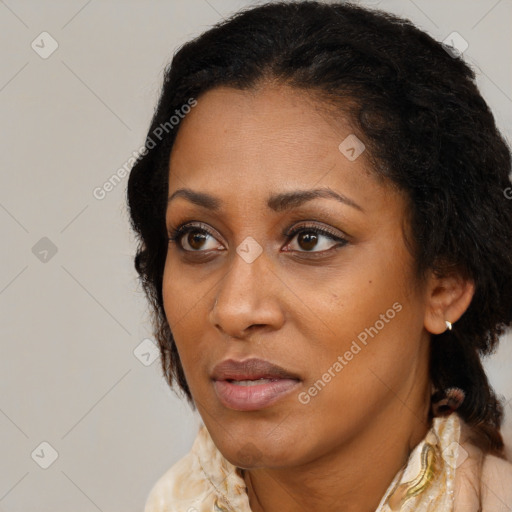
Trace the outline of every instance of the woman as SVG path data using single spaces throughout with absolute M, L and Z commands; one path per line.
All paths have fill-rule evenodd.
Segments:
M 145 511 L 410 511 L 502 511 L 512 508 L 512 465 L 505 460 L 501 434 L 502 406 L 489 385 L 479 357 L 492 351 L 512 318 L 512 203 L 504 193 L 510 186 L 510 153 L 474 83 L 474 74 L 462 59 L 405 20 L 345 3 L 277 2 L 243 11 L 181 47 L 166 73 L 162 93 L 141 155 L 130 174 L 128 196 L 132 225 L 141 242 L 134 262 L 154 311 L 155 333 L 161 349 L 163 371 L 170 385 L 177 385 L 204 420 L 192 450 L 154 484 Z

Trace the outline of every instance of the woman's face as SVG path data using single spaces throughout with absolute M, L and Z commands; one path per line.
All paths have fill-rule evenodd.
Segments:
M 182 122 L 170 158 L 169 198 L 180 189 L 190 189 L 190 195 L 180 192 L 168 204 L 166 220 L 169 232 L 185 224 L 195 226 L 169 245 L 163 280 L 164 307 L 194 401 L 216 445 L 230 462 L 241 467 L 284 467 L 305 464 L 320 456 L 342 449 L 356 439 L 371 439 L 379 430 L 383 443 L 405 424 L 418 426 L 428 397 L 428 332 L 424 329 L 425 293 L 414 279 L 413 260 L 404 243 L 405 199 L 399 192 L 369 175 L 366 154 L 348 123 L 341 118 L 335 121 L 304 92 L 284 86 L 266 86 L 250 92 L 218 87 L 204 94 Z

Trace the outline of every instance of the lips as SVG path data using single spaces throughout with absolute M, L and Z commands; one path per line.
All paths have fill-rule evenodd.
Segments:
M 271 405 L 288 394 L 299 385 L 301 378 L 296 374 L 288 371 L 281 367 L 261 359 L 253 358 L 241 361 L 230 359 L 226 360 L 215 366 L 211 376 L 216 394 L 223 405 L 231 409 L 242 411 L 248 411 L 261 409 Z
M 235 380 L 239 381 L 246 380 L 269 379 L 300 379 L 297 375 L 287 371 L 281 367 L 264 360 L 255 358 L 251 358 L 242 361 L 238 361 L 231 359 L 226 360 L 215 366 L 212 373 L 212 380 Z

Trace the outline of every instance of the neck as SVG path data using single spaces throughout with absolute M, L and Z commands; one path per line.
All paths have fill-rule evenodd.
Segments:
M 423 394 L 413 408 L 395 399 L 389 410 L 383 411 L 380 417 L 372 418 L 356 438 L 347 443 L 341 444 L 328 454 L 299 467 L 271 469 L 264 468 L 245 471 L 244 476 L 252 512 L 302 512 L 306 510 L 328 510 L 350 512 L 372 512 L 376 510 L 383 496 L 395 476 L 406 463 L 412 450 L 425 436 L 430 426 L 428 419 L 428 401 Z

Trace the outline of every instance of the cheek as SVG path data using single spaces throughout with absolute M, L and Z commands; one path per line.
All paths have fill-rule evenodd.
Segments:
M 168 255 L 167 258 L 164 269 L 162 284 L 162 291 L 164 308 L 167 320 L 171 326 L 175 323 L 173 316 L 176 311 L 176 304 L 180 302 L 176 300 L 178 291 L 177 287 L 176 278 L 177 276 L 173 275 L 172 268 Z
M 199 382 L 204 379 L 205 371 L 205 365 L 208 363 L 212 348 L 205 345 L 209 342 L 205 338 L 204 333 L 209 321 L 208 317 L 209 311 L 208 292 L 211 288 L 211 284 L 197 279 L 190 280 L 190 275 L 194 276 L 194 272 L 180 270 L 179 266 L 170 264 L 168 258 L 164 271 L 162 285 L 163 302 L 165 315 L 173 336 L 187 381 L 193 393 Z
M 197 316 L 200 309 L 204 304 L 200 298 L 204 298 L 205 292 L 201 287 L 201 283 L 196 280 L 192 282 L 186 277 L 190 275 L 190 271 L 179 270 L 181 267 L 177 264 L 171 256 L 168 256 L 164 269 L 162 284 L 162 291 L 165 314 L 168 322 L 173 332 L 178 332 L 178 329 L 183 329 L 183 324 L 186 323 L 190 316 Z
M 189 367 L 188 360 L 195 352 L 187 349 L 193 345 L 192 341 L 195 335 L 192 329 L 194 324 L 190 320 L 197 317 L 196 308 L 200 307 L 200 304 L 196 304 L 197 301 L 192 300 L 192 294 L 188 293 L 183 293 L 184 286 L 180 273 L 172 270 L 170 265 L 166 264 L 163 277 L 162 290 L 163 300 L 165 315 L 178 350 L 183 367 Z
M 348 335 L 344 338 L 332 339 L 333 343 L 327 347 L 328 357 L 321 353 L 311 354 L 311 361 L 315 361 L 304 387 L 305 394 L 301 395 L 298 421 L 302 421 L 304 414 L 308 415 L 317 426 L 325 431 L 327 439 L 336 438 L 341 431 L 347 436 L 355 435 L 367 418 L 373 417 L 390 404 L 398 400 L 402 403 L 406 403 L 418 370 L 428 357 L 418 339 L 405 337 L 403 333 L 414 331 L 414 318 L 410 316 L 406 310 L 402 309 L 379 330 L 381 323 L 362 324 L 353 332 L 364 333 L 361 337 Z
M 403 283 L 404 278 L 403 271 L 367 266 L 362 273 L 352 272 L 333 283 L 325 296 L 323 313 L 316 321 L 316 327 L 310 331 L 315 332 L 316 346 L 309 354 L 311 364 L 305 391 L 311 395 L 311 400 L 315 401 L 314 395 L 319 397 L 324 406 L 331 407 L 336 403 L 357 410 L 364 408 L 367 400 L 371 401 L 400 386 L 401 381 L 412 371 L 423 356 L 421 348 L 422 317 L 418 301 L 407 293 Z

